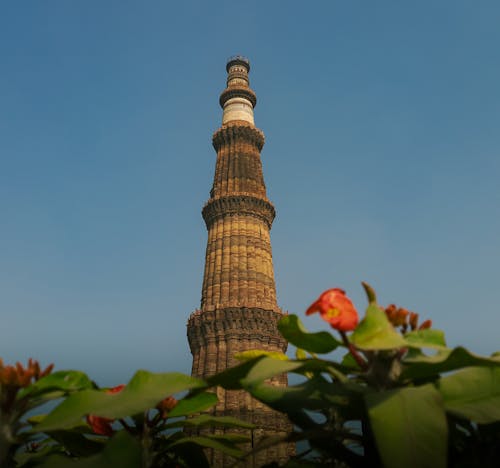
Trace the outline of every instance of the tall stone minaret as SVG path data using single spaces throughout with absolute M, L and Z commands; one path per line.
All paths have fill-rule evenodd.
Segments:
M 277 302 L 270 239 L 270 229 L 276 212 L 266 195 L 260 153 L 264 143 L 264 133 L 255 127 L 253 110 L 256 104 L 256 95 L 249 86 L 249 60 L 236 55 L 227 62 L 227 87 L 221 94 L 219 102 L 223 109 L 222 126 L 215 133 L 212 140 L 217 156 L 214 180 L 209 199 L 202 211 L 208 231 L 204 276 L 202 289 L 201 308 L 191 315 L 188 322 L 188 340 L 193 357 L 192 376 L 208 377 L 236 364 L 235 353 L 253 349 L 285 352 L 287 344 L 277 330 L 277 323 L 282 314 Z M 292 428 L 286 418 L 253 399 L 244 391 L 226 391 L 218 389 L 219 402 L 214 410 L 216 414 L 236 417 L 256 424 L 258 428 L 250 433 L 254 444 L 263 436 L 283 434 Z M 291 453 L 291 446 L 284 444 L 258 453 L 248 466 L 258 466 L 271 461 L 285 461 Z M 212 466 L 227 466 L 231 461 L 212 452 Z M 287 378 L 283 375 L 272 380 L 272 384 L 287 386 Z

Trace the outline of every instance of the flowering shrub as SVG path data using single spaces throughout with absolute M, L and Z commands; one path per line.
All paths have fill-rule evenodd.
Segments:
M 243 379 L 240 384 L 255 397 L 278 411 L 286 413 L 295 426 L 295 432 L 287 437 L 287 441 L 307 441 L 309 447 L 289 462 L 289 467 L 321 465 L 340 467 L 385 467 L 389 468 L 414 467 L 442 468 L 447 467 L 496 467 L 500 458 L 500 352 L 488 357 L 478 356 L 461 347 L 451 349 L 446 346 L 444 332 L 432 328 L 432 321 L 426 320 L 420 324 L 418 314 L 393 305 L 383 308 L 378 305 L 374 290 L 363 283 L 369 302 L 364 318 L 354 327 L 339 319 L 344 314 L 354 320 L 355 309 L 340 289 L 327 290 L 307 311 L 306 315 L 318 311 L 324 320 L 340 332 L 340 341 L 327 332 L 309 333 L 296 315 L 284 316 L 278 325 L 282 335 L 297 348 L 296 359 L 277 358 L 264 352 L 255 359 L 255 353 L 243 353 L 239 356 L 252 371 L 250 375 L 270 377 L 285 372 L 298 374 L 304 377 L 301 383 L 284 388 L 269 385 L 262 379 Z M 343 348 L 346 352 L 340 362 L 317 357 Z M 344 331 L 353 329 L 349 337 Z
M 0 361 L 0 467 L 86 468 L 91 467 L 118 467 L 122 468 L 155 467 L 209 466 L 203 448 L 215 448 L 234 457 L 242 456 L 243 452 L 237 445 L 248 440 L 243 436 L 206 434 L 202 436 L 189 437 L 179 430 L 185 427 L 203 428 L 220 427 L 253 428 L 253 426 L 229 417 L 217 417 L 201 414 L 216 404 L 217 398 L 214 393 L 206 391 L 207 385 L 204 381 L 177 373 L 156 374 L 138 370 L 128 384 L 101 390 L 83 373 L 76 371 L 62 371 L 51 373 L 52 365 L 41 373 L 37 361 L 30 361 L 27 370 L 20 365 L 4 367 Z M 63 401 L 47 415 L 27 416 L 28 411 L 60 397 Z M 178 400 L 171 395 L 191 391 L 183 398 Z
M 297 348 L 295 360 L 283 354 L 254 350 L 237 355 L 244 363 L 203 381 L 178 373 L 155 374 L 139 370 L 127 384 L 101 390 L 83 373 L 76 371 L 52 371 L 52 365 L 42 371 L 38 363 L 30 360 L 26 368 L 19 364 L 6 367 L 0 359 L 0 467 L 81 468 L 98 467 L 209 467 L 204 448 L 219 450 L 235 458 L 246 456 L 240 445 L 249 439 L 239 434 L 218 435 L 203 429 L 225 427 L 248 429 L 254 426 L 229 417 L 214 417 L 207 413 L 217 403 L 217 396 L 209 389 L 219 386 L 229 389 L 245 389 L 254 397 L 278 411 L 285 413 L 294 424 L 294 432 L 280 439 L 270 438 L 253 448 L 254 452 L 278 442 L 305 442 L 308 446 L 287 463 L 290 468 L 303 466 L 415 468 L 475 467 L 496 467 L 500 458 L 500 352 L 488 357 L 478 356 L 461 347 L 448 348 L 442 331 L 433 329 L 430 319 L 420 323 L 418 314 L 392 304 L 384 308 L 378 305 L 374 290 L 364 283 L 369 305 L 361 322 L 351 301 L 341 289 L 331 289 L 322 294 L 306 311 L 306 315 L 316 312 L 340 334 L 340 340 L 327 331 L 309 333 L 296 315 L 283 316 L 279 324 L 280 333 Z M 268 385 L 267 380 L 283 373 L 299 374 L 301 382 L 285 388 Z M 28 416 L 29 412 L 54 399 L 63 400 L 47 415 Z M 317 356 L 342 349 L 345 353 L 340 361 Z M 192 428 L 204 435 L 189 435 L 178 428 Z

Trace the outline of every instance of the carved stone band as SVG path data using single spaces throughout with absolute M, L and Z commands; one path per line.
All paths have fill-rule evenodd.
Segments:
M 275 211 L 274 207 L 270 202 L 263 199 L 250 196 L 240 195 L 235 196 L 228 196 L 209 200 L 202 210 L 202 214 L 208 229 L 214 220 L 220 217 L 235 215 L 247 215 L 256 217 L 263 220 L 270 229 L 275 216 Z
M 248 142 L 252 144 L 257 148 L 259 152 L 261 151 L 265 141 L 264 135 L 262 131 L 250 125 L 243 121 L 242 124 L 224 125 L 215 132 L 212 138 L 212 142 L 215 149 L 217 151 L 225 144 Z

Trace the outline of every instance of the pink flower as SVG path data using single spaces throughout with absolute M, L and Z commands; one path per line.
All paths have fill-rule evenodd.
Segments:
M 306 310 L 306 316 L 319 311 L 321 315 L 322 319 L 330 323 L 331 327 L 340 331 L 349 331 L 354 330 L 358 323 L 358 314 L 351 301 L 345 294 L 344 290 L 337 288 L 324 291 L 317 300 Z

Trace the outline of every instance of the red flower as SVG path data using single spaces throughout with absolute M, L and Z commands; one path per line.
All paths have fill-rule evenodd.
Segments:
M 316 312 L 320 312 L 322 319 L 330 323 L 331 327 L 340 331 L 348 331 L 352 330 L 357 326 L 358 320 L 358 314 L 351 301 L 345 294 L 343 290 L 336 288 L 323 292 L 320 296 L 306 311 L 306 316 Z
M 87 416 L 87 422 L 91 427 L 95 434 L 102 435 L 111 436 L 114 432 L 111 425 L 114 421 L 114 419 L 96 416 L 91 414 Z M 111 394 L 115 394 L 121 392 L 125 387 L 124 383 L 115 387 L 110 388 L 105 390 L 105 393 Z

